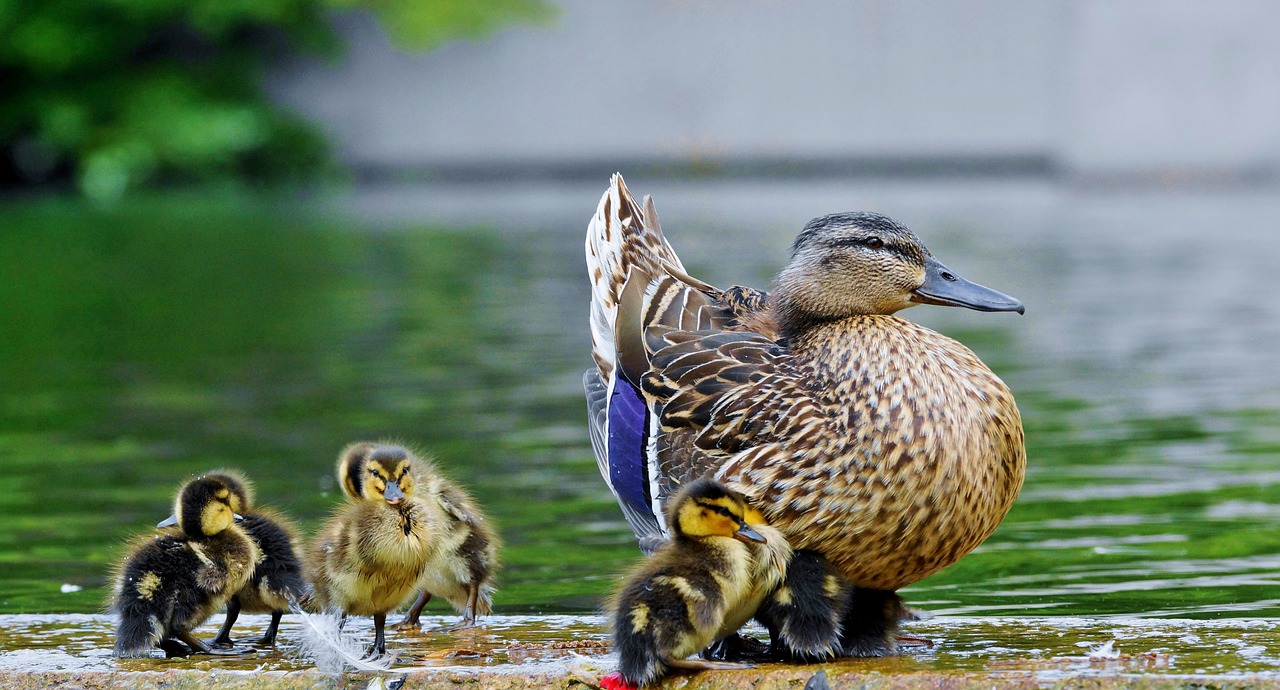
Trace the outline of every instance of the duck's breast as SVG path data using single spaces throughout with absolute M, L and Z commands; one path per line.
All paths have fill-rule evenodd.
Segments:
M 795 361 L 829 419 L 818 434 L 790 440 L 790 462 L 763 491 L 770 522 L 784 529 L 796 547 L 821 550 L 858 586 L 893 591 L 950 565 L 984 541 L 1006 515 L 1022 484 L 1025 468 L 1022 424 L 1009 388 L 965 346 L 934 331 L 894 316 L 865 316 L 820 326 L 794 342 Z

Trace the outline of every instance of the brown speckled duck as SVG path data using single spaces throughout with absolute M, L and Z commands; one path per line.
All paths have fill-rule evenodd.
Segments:
M 600 469 L 646 553 L 670 536 L 660 517 L 664 505 L 683 483 L 709 474 L 749 498 L 796 548 L 818 552 L 859 591 L 890 593 L 949 566 L 984 541 L 1003 519 L 1021 487 L 1025 470 L 1024 437 L 1019 413 L 1008 387 L 961 343 L 893 314 L 916 304 L 959 306 L 982 311 L 1024 311 L 1018 300 L 961 278 L 932 256 L 912 231 L 885 216 L 846 212 L 813 219 L 803 228 L 769 293 L 739 286 L 722 291 L 689 276 L 664 237 L 650 199 L 639 205 L 616 174 L 587 229 L 586 255 L 593 291 L 590 318 L 595 366 L 585 377 L 593 445 Z M 890 622 L 883 638 L 890 639 L 897 622 Z

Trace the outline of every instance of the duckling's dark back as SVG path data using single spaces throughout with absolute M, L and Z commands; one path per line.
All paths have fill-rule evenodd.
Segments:
M 167 638 L 177 637 L 190 644 L 199 644 L 190 635 L 190 630 L 201 623 L 247 582 L 258 554 L 257 548 L 244 532 L 227 521 L 227 526 L 218 529 L 207 519 L 209 506 L 219 504 L 225 518 L 230 511 L 229 492 L 224 482 L 200 477 L 185 484 L 175 504 L 175 510 L 182 532 L 145 535 L 134 540 L 131 551 L 118 570 L 117 584 L 111 609 L 119 618 L 114 652 L 116 656 L 129 656 L 145 651 Z
M 288 519 L 268 509 L 260 509 L 255 505 L 253 486 L 241 473 L 230 470 L 217 470 L 204 476 L 223 482 L 238 501 L 239 505 L 232 504 L 244 517 L 239 525 L 257 545 L 262 555 L 255 567 L 253 576 L 248 585 L 239 594 L 241 607 L 248 612 L 267 612 L 289 608 L 288 598 L 299 600 L 304 597 L 309 587 L 303 574 L 303 566 L 298 554 L 296 533 Z

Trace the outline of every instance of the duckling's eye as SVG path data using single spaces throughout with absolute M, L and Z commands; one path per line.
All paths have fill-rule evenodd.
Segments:
M 871 249 L 878 249 L 883 248 L 884 244 L 883 240 L 878 237 L 868 237 L 864 242 L 865 246 Z

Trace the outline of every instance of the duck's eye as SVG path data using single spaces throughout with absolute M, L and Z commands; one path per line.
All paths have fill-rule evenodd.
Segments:
M 865 240 L 865 246 L 872 249 L 878 249 L 884 247 L 884 242 L 878 237 L 870 237 Z

